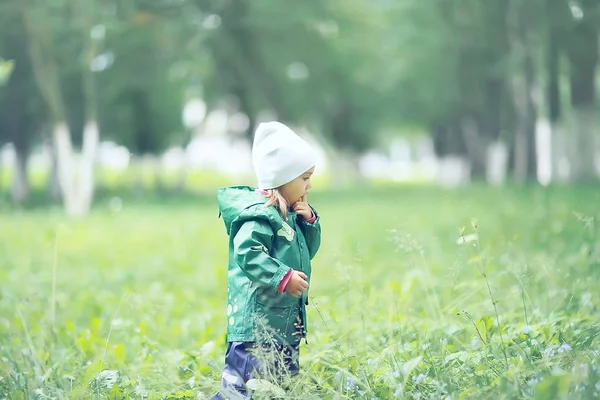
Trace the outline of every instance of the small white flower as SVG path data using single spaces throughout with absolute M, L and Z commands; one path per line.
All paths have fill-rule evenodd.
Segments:
M 532 387 L 538 384 L 539 380 L 536 378 L 531 378 L 527 380 L 526 383 L 528 386 Z
M 471 343 L 471 347 L 474 349 L 479 349 L 481 346 L 480 340 L 477 338 L 473 338 L 472 342 Z
M 463 235 L 465 236 L 461 235 L 457 240 L 456 243 L 459 245 L 472 242 L 478 240 L 478 235 L 475 233 L 471 233 L 473 234 Z
M 560 353 L 567 352 L 573 349 L 571 347 L 568 343 L 564 343 L 559 346 L 558 351 Z
M 350 377 L 347 378 L 346 386 L 347 390 L 349 390 L 353 389 L 354 385 L 354 380 Z
M 529 325 L 525 325 L 523 328 L 523 333 L 528 334 L 531 332 L 531 327 Z
M 440 344 L 443 346 L 446 346 L 447 344 L 447 339 L 444 337 L 443 336 L 440 340 Z
M 426 378 L 426 375 L 422 373 L 417 376 L 413 376 L 412 379 L 415 384 L 418 385 Z
M 93 382 L 97 385 L 97 387 L 103 388 L 106 390 L 110 390 L 118 380 L 120 373 L 116 370 L 104 370 L 99 373 L 95 377 Z
M 401 370 L 398 370 L 394 371 L 393 375 L 395 378 L 399 378 L 401 374 L 400 371 Z
M 335 374 L 334 378 L 334 382 L 337 386 L 338 385 L 341 383 L 342 377 L 342 375 L 339 371 Z

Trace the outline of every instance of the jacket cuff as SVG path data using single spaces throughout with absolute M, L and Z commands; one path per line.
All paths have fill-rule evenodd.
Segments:
M 280 262 L 279 266 L 270 282 L 269 281 L 270 286 L 277 288 L 278 288 L 281 282 L 284 278 L 285 276 L 289 274 L 292 270 L 291 268 L 281 263 Z
M 311 225 L 315 224 L 318 220 L 319 219 L 319 215 L 318 214 L 313 207 L 309 205 L 310 209 L 311 207 L 312 217 L 307 220 L 302 219 L 302 222 Z
M 282 294 L 283 293 L 284 293 L 286 287 L 294 271 L 292 268 L 284 277 L 281 281 L 278 288 L 278 293 Z

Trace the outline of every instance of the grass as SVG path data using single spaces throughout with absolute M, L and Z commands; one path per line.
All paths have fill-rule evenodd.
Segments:
M 313 264 L 308 344 L 301 347 L 302 374 L 294 385 L 290 398 L 406 398 L 410 399 L 447 398 L 589 398 L 600 395 L 599 297 L 600 285 L 597 190 L 589 188 L 488 188 L 475 186 L 454 191 L 420 187 L 380 187 L 372 189 L 316 192 L 310 201 L 322 214 L 323 244 Z M 225 327 L 227 243 L 222 220 L 218 218 L 213 194 L 164 203 L 124 197 L 119 204 L 102 196 L 89 219 L 67 221 L 58 209 L 3 209 L 0 219 L 0 398 L 15 399 L 190 399 L 205 398 L 218 387 L 223 360 Z

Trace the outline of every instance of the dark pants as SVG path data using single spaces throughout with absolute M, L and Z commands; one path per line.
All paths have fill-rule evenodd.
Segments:
M 289 346 L 278 344 L 259 344 L 247 342 L 229 342 L 225 357 L 225 365 L 221 382 L 221 389 L 210 398 L 214 400 L 227 399 L 250 399 L 252 395 L 251 391 L 246 389 L 245 385 L 250 379 L 257 378 L 267 379 L 275 378 L 276 382 L 287 376 L 293 376 L 299 373 L 299 345 Z

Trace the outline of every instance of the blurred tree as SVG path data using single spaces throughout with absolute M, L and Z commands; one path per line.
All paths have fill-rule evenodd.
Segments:
M 27 44 L 21 19 L 17 18 L 17 9 L 10 4 L 4 4 L 0 11 L 0 24 L 2 28 L 2 34 L 0 38 L 0 53 L 14 60 L 11 64 L 12 74 L 7 79 L 6 85 L 0 90 L 0 145 L 7 143 L 13 143 L 15 159 L 13 170 L 11 191 L 12 199 L 17 203 L 21 203 L 28 199 L 30 189 L 27 166 L 29 154 L 35 140 L 39 137 L 42 126 L 45 121 L 45 112 L 42 104 L 39 100 L 39 93 L 35 84 L 31 64 L 27 52 Z
M 511 71 L 512 91 L 514 98 L 516 117 L 513 164 L 515 179 L 521 182 L 527 180 L 535 181 L 537 177 L 536 136 L 536 126 L 538 115 L 536 100 L 536 94 L 540 93 L 540 83 L 537 75 L 539 59 L 541 55 L 537 49 L 541 49 L 540 34 L 540 17 L 543 13 L 541 8 L 542 4 L 537 0 L 511 0 L 510 5 L 509 19 L 511 27 L 510 44 L 512 55 L 513 67 Z
M 346 2 L 331 0 L 309 5 L 302 3 L 236 0 L 224 1 L 197 0 L 196 4 L 205 16 L 203 24 L 211 29 L 205 43 L 212 56 L 214 79 L 209 79 L 206 86 L 210 104 L 216 105 L 225 100 L 248 117 L 247 138 L 252 139 L 258 116 L 265 111 L 290 124 L 305 125 L 312 131 L 319 133 L 324 143 L 330 143 L 331 155 L 354 161 L 355 156 L 376 143 L 379 131 L 393 120 L 395 106 L 391 100 L 393 93 L 385 79 L 392 76 L 387 65 L 373 63 L 385 53 L 377 47 L 386 27 L 384 9 L 375 3 L 368 7 L 366 2 Z M 350 166 L 355 167 L 356 163 L 351 161 Z
M 116 11 L 116 20 L 108 28 L 107 50 L 112 64 L 101 74 L 100 79 L 105 90 L 103 100 L 106 108 L 102 115 L 102 121 L 110 135 L 137 155 L 155 154 L 180 140 L 184 131 L 181 119 L 181 110 L 184 102 L 185 86 L 186 81 L 178 69 L 180 60 L 185 49 L 180 47 L 179 37 L 172 26 L 180 22 L 176 19 L 171 21 L 161 14 L 156 14 L 151 2 L 137 0 L 121 1 Z
M 510 147 L 514 175 L 520 180 L 536 180 L 535 130 L 541 90 L 538 73 L 541 53 L 539 49 L 544 43 L 540 37 L 542 1 L 494 0 L 483 2 L 475 0 L 435 0 L 430 2 L 409 2 L 396 6 L 397 25 L 403 26 L 401 50 L 406 60 L 398 90 L 398 102 L 405 121 L 428 127 L 432 135 L 437 156 L 456 155 L 465 157 L 470 161 L 473 178 L 482 178 L 489 166 L 488 148 L 499 141 Z
M 115 6 L 114 19 L 107 27 L 106 51 L 103 55 L 108 63 L 99 75 L 99 84 L 103 89 L 101 94 L 102 108 L 100 115 L 100 122 L 106 136 L 129 148 L 134 158 L 141 160 L 160 153 L 170 146 L 184 143 L 187 139 L 181 116 L 181 111 L 184 104 L 188 78 L 188 69 L 184 34 L 189 32 L 187 26 L 180 26 L 185 15 L 184 8 L 172 9 L 166 2 L 156 1 L 129 0 L 118 2 Z M 155 171 L 155 177 L 160 185 L 158 164 Z
M 89 72 L 90 64 L 89 60 L 95 58 L 95 50 L 90 31 L 92 24 L 92 0 L 86 0 L 79 3 L 63 0 L 48 2 L 34 1 L 18 1 L 29 44 L 28 48 L 36 81 L 49 110 L 56 154 L 58 180 L 65 209 L 69 215 L 78 216 L 85 215 L 89 210 L 92 198 L 91 192 L 93 188 L 93 168 L 98 136 L 97 124 L 95 122 L 95 94 L 93 90 L 93 80 Z M 61 78 L 71 72 L 70 67 L 77 71 L 83 86 L 83 104 L 85 124 L 81 157 L 77 157 L 74 151 L 69 120 L 69 102 L 65 101 L 64 90 L 65 86 Z M 71 62 L 61 63 L 62 57 L 67 58 Z M 73 64 L 72 60 L 81 60 Z
M 561 94 L 561 87 L 560 83 L 561 73 L 560 66 L 561 62 L 561 45 L 565 39 L 565 29 L 569 11 L 567 3 L 553 0 L 546 0 L 546 62 L 547 75 L 546 84 L 546 106 L 548 110 L 548 118 L 550 123 L 552 139 L 552 176 L 558 175 L 558 161 L 562 155 L 557 146 L 562 145 L 560 126 L 560 119 L 562 115 Z
M 503 0 L 494 0 L 483 3 L 475 0 L 461 1 L 444 1 L 437 0 L 430 2 L 415 2 L 399 5 L 397 14 L 401 44 L 400 51 L 405 59 L 401 82 L 398 86 L 400 110 L 405 120 L 430 128 L 437 156 L 457 155 L 467 157 L 471 164 L 473 177 L 480 178 L 484 176 L 487 166 L 487 148 L 496 141 L 501 140 L 507 144 L 511 142 L 514 108 L 510 79 L 510 55 L 508 29 L 508 3 Z
M 99 59 L 101 44 L 104 38 L 104 25 L 98 24 L 99 19 L 98 10 L 95 0 L 70 0 L 76 23 L 76 29 L 83 41 L 79 55 L 79 68 L 83 98 L 83 118 L 85 122 L 83 132 L 81 162 L 78 179 L 79 186 L 77 191 L 78 201 L 78 208 L 75 212 L 82 215 L 87 213 L 92 203 L 95 183 L 94 174 L 94 168 L 96 152 L 99 140 L 98 103 L 96 86 L 95 67 L 94 63 Z
M 62 191 L 78 193 L 64 203 L 87 204 L 92 195 L 93 163 L 89 163 L 100 133 L 128 147 L 135 156 L 157 155 L 172 145 L 184 146 L 190 137 L 182 123 L 182 109 L 187 99 L 201 97 L 210 110 L 221 109 L 248 117 L 244 137 L 251 141 L 257 122 L 268 115 L 316 133 L 333 157 L 335 171 L 349 171 L 357 166 L 356 157 L 381 143 L 384 136 L 414 126 L 430 131 L 438 156 L 457 155 L 469 159 L 475 179 L 483 177 L 489 166 L 488 149 L 500 141 L 510 148 L 512 170 L 518 180 L 536 179 L 536 122 L 546 114 L 555 130 L 567 117 L 576 123 L 569 137 L 571 165 L 576 178 L 594 176 L 594 146 L 586 145 L 594 138 L 595 76 L 598 54 L 599 0 L 560 1 L 544 0 L 442 0 L 399 2 L 392 0 L 326 0 L 310 4 L 288 0 L 133 0 L 113 1 L 83 0 L 14 0 L 0 5 L 18 10 L 27 29 L 20 49 L 29 52 L 33 72 L 50 114 L 39 113 L 41 120 L 52 120 Z M 35 111 L 34 95 L 22 95 L 22 107 Z M 82 163 L 75 166 L 72 146 L 82 146 Z M 561 102 L 561 86 L 570 88 L 570 102 Z M 561 56 L 568 62 L 569 70 L 560 69 Z M 0 19 L 11 20 L 10 12 L 1 12 Z M 1 24 L 0 33 L 8 32 L 10 24 Z
M 580 0 L 569 3 L 572 24 L 566 29 L 567 41 L 564 48 L 570 62 L 570 91 L 572 110 L 572 122 L 570 141 L 572 148 L 571 159 L 572 175 L 575 180 L 586 180 L 597 179 L 597 173 L 595 169 L 595 157 L 599 149 L 599 143 L 596 137 L 598 133 L 598 110 L 596 102 L 596 73 L 600 49 L 599 39 L 600 31 L 600 0 Z M 563 12 L 567 12 L 565 7 Z

